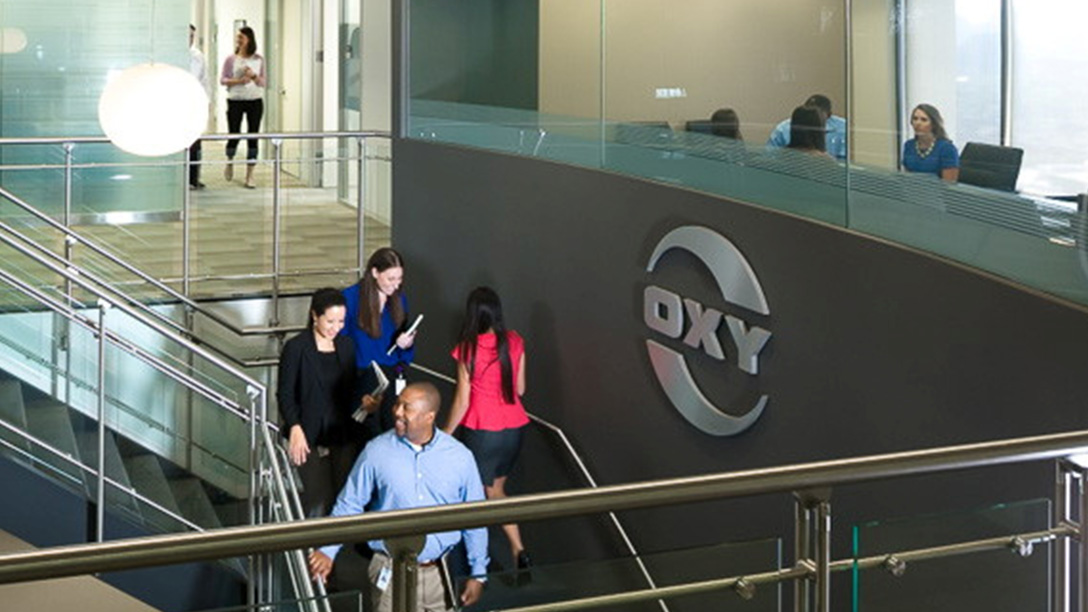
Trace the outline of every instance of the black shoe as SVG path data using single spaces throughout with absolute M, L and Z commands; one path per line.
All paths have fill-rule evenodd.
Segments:
M 516 565 L 517 569 L 516 580 L 518 586 L 524 586 L 531 582 L 532 578 L 531 573 L 532 562 L 528 554 L 523 550 L 516 555 Z

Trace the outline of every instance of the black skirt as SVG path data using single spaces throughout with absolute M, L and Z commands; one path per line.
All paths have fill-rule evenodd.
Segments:
M 484 486 L 492 486 L 495 478 L 508 476 L 512 470 L 520 451 L 524 427 L 512 428 L 495 431 L 471 429 L 466 427 L 462 427 L 460 436 L 463 443 L 474 455 Z

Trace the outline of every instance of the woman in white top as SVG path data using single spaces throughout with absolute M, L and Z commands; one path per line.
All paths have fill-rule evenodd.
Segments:
M 228 128 L 230 133 L 240 133 L 243 115 L 246 119 L 248 133 L 258 133 L 263 112 L 263 96 L 266 83 L 266 68 L 264 58 L 256 52 L 257 45 L 253 29 L 244 25 L 236 34 L 234 54 L 227 58 L 222 68 L 220 82 L 227 87 L 228 108 L 227 112 Z M 258 139 L 247 139 L 247 161 L 245 187 L 254 188 L 253 172 L 258 154 Z M 224 175 L 227 181 L 231 181 L 233 177 L 233 160 L 239 144 L 239 139 L 229 139 L 226 146 L 227 163 Z

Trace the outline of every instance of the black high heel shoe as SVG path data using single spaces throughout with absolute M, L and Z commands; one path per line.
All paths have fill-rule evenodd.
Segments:
M 532 563 L 527 551 L 523 550 L 516 555 L 516 569 L 517 567 L 516 581 L 518 586 L 524 586 L 532 581 L 531 571 Z

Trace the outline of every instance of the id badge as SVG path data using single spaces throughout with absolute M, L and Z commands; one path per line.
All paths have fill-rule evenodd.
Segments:
M 395 393 L 398 398 L 406 386 L 406 381 L 402 374 L 395 381 Z
M 392 570 L 390 566 L 386 565 L 380 570 L 375 583 L 376 588 L 382 591 L 386 590 L 390 583 L 392 574 Z

